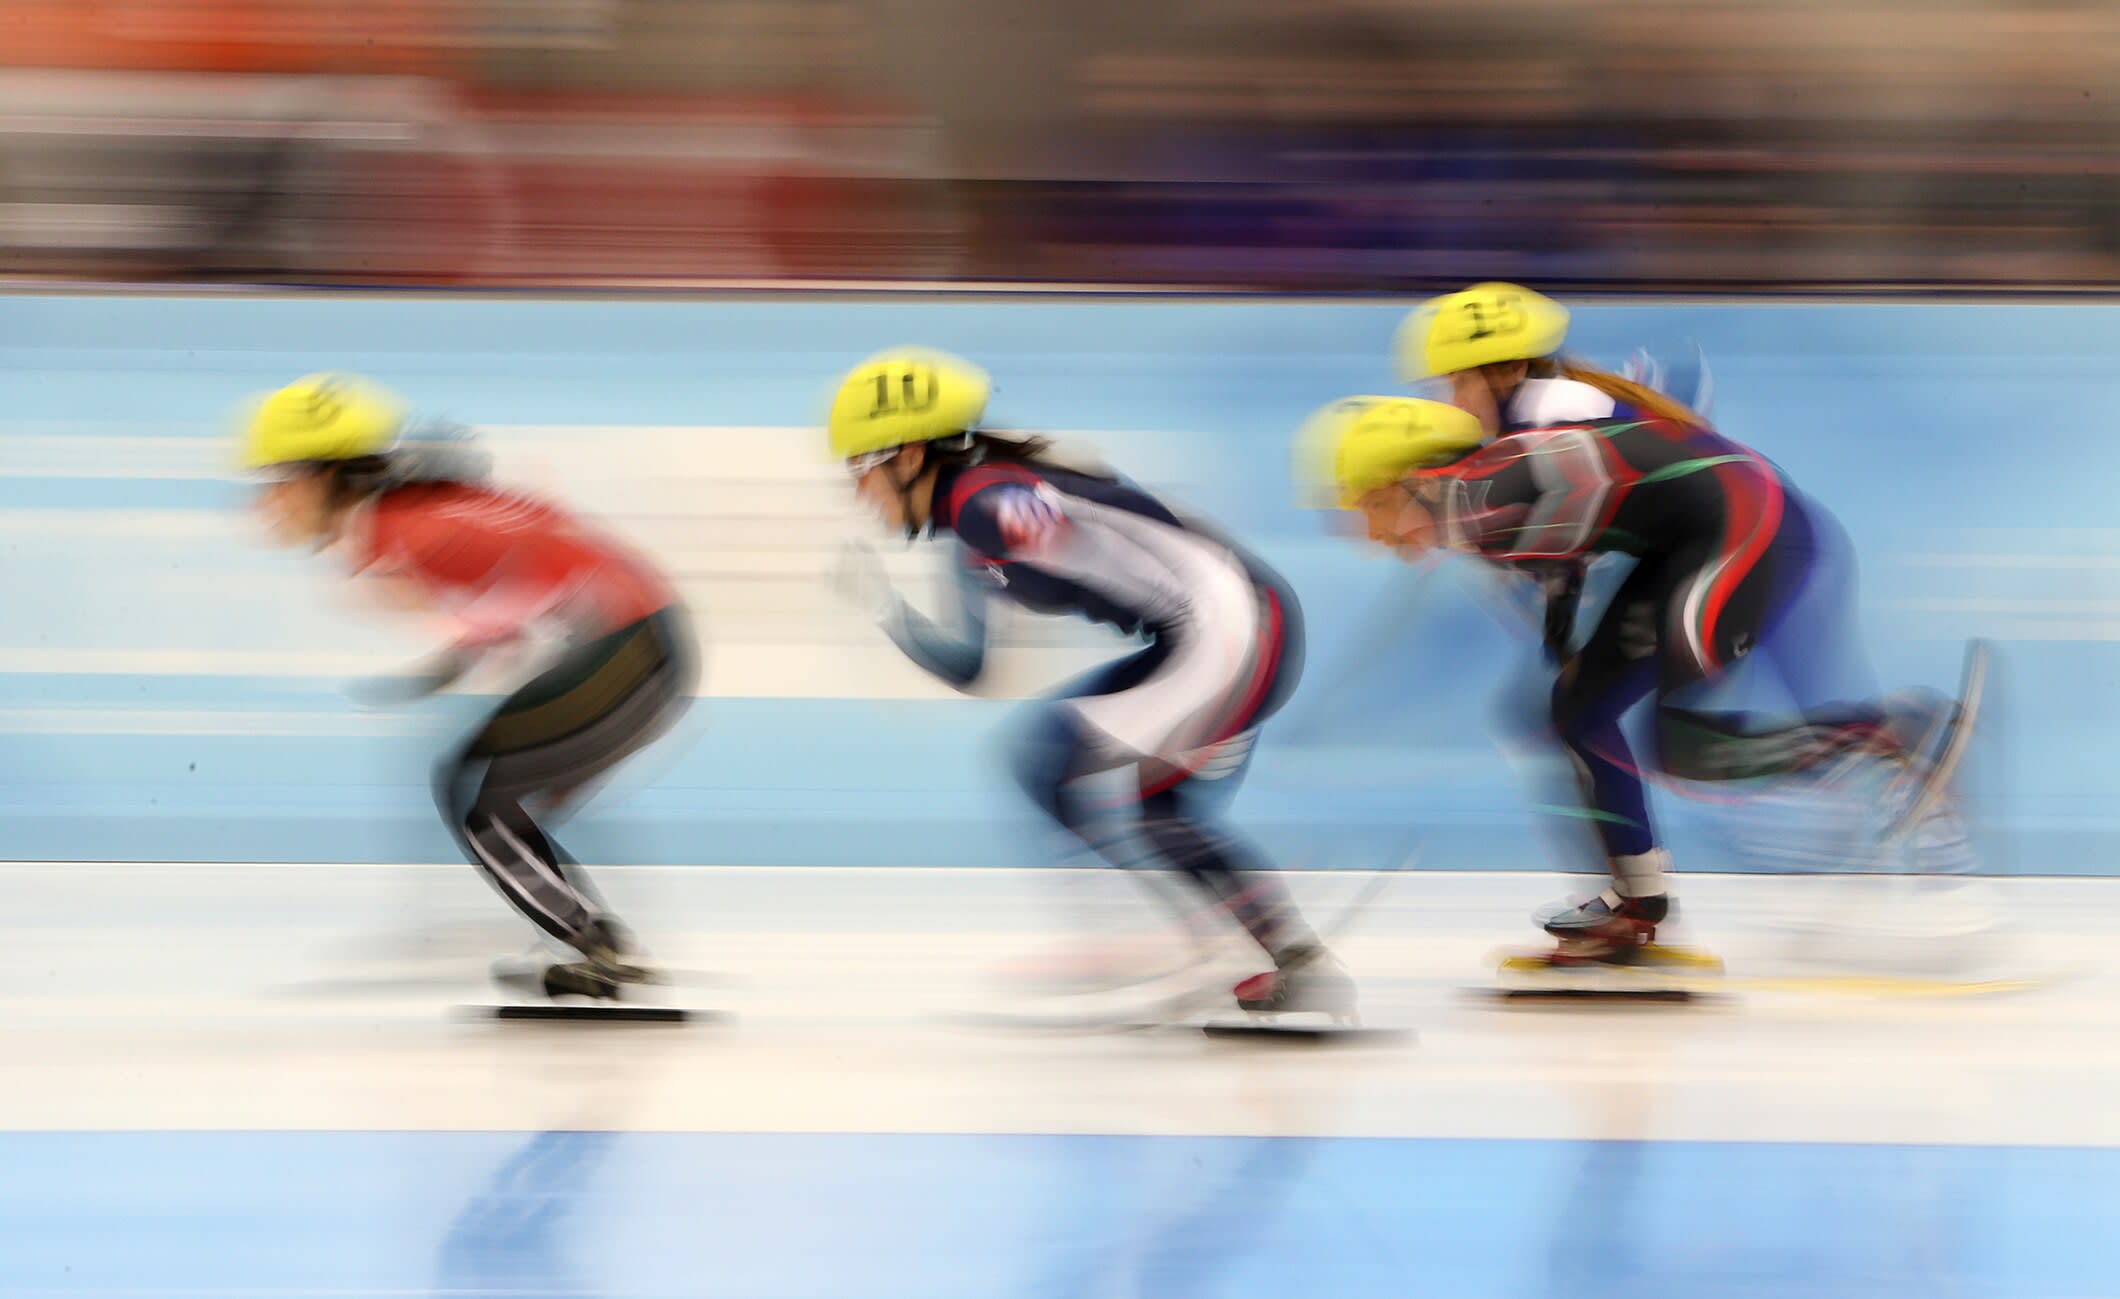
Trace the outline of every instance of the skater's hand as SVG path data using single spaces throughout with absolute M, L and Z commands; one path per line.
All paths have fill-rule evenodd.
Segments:
M 437 693 L 459 680 L 472 667 L 473 656 L 458 650 L 444 651 L 401 672 L 363 678 L 347 683 L 345 693 L 360 706 L 376 708 L 404 705 Z
M 884 622 L 895 612 L 900 599 L 891 584 L 877 553 L 869 545 L 849 540 L 842 547 L 827 576 L 834 593 L 875 622 Z

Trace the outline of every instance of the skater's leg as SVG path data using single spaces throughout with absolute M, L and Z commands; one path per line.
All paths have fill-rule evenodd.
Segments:
M 1137 757 L 1114 752 L 1089 733 L 1079 715 L 1066 704 L 1072 700 L 1122 692 L 1149 678 L 1168 656 L 1160 647 L 1150 647 L 1085 675 L 1036 705 L 1021 734 L 1012 742 L 1009 758 L 1011 773 L 1019 789 L 1057 827 L 1110 864 L 1123 867 L 1134 864 L 1124 846 L 1118 843 L 1079 783 L 1101 773 L 1132 765 Z
M 1953 729 L 1958 703 L 1932 691 L 1909 691 L 1879 698 L 1857 628 L 1855 557 L 1836 520 L 1816 506 L 1791 497 L 1775 541 L 1761 561 L 1733 585 L 1710 634 L 1718 661 L 1713 671 L 1691 673 L 1684 662 L 1666 680 L 1657 718 L 1663 769 L 1683 779 L 1706 781 L 1744 780 L 1817 770 L 1851 756 L 1885 761 L 1907 774 L 1900 787 L 1918 787 Z M 1729 664 L 1745 656 L 1755 642 L 1789 694 L 1795 710 L 1787 715 L 1713 708 L 1706 702 Z
M 1697 777 L 1702 771 L 1692 749 L 1675 744 L 1674 720 L 1705 716 L 1687 704 L 1716 687 L 1754 648 L 1770 615 L 1785 605 L 1788 580 L 1804 571 L 1775 543 L 1753 552 L 1724 538 L 1703 538 L 1642 562 L 1629 577 L 1577 658 L 1564 671 L 1556 693 L 1555 722 L 1581 773 L 1612 868 L 1613 882 L 1604 895 L 1547 919 L 1546 929 L 1563 940 L 1563 954 L 1599 959 L 1650 942 L 1669 914 L 1668 860 L 1649 822 L 1642 772 L 1620 727 L 1620 719 L 1653 685 L 1658 729 L 1654 765 L 1667 773 Z M 1697 724 L 1686 735 L 1703 733 Z
M 1233 991 L 1240 1008 L 1255 1011 L 1314 1010 L 1349 1017 L 1355 1006 L 1355 987 L 1300 913 L 1281 881 L 1267 870 L 1253 847 L 1220 825 L 1215 814 L 1230 794 L 1248 759 L 1247 753 L 1227 773 L 1211 778 L 1197 777 L 1145 794 L 1141 804 L 1142 832 L 1160 859 L 1241 926 L 1273 963 L 1274 969 L 1241 981 Z
M 587 955 L 614 952 L 626 946 L 622 933 L 586 877 L 530 815 L 507 775 L 510 765 L 506 758 L 479 758 L 466 755 L 447 765 L 438 783 L 446 790 L 443 817 L 469 858 L 510 905 L 548 936 Z
M 577 864 L 553 841 L 528 809 L 555 790 L 573 789 L 600 777 L 669 729 L 689 700 L 690 655 L 673 616 L 664 614 L 570 655 L 515 694 L 436 777 L 437 799 L 446 823 L 468 855 L 509 903 L 545 933 L 616 973 L 641 974 L 619 960 L 630 947 L 630 937 L 606 909 Z
M 1318 946 L 1276 879 L 1256 869 L 1255 853 L 1218 827 L 1215 813 L 1241 783 L 1256 734 L 1246 728 L 1166 761 L 1113 752 L 1074 709 L 1055 706 L 1042 710 L 1012 756 L 1017 785 L 1053 822 L 1108 863 L 1134 872 L 1145 866 L 1169 873 L 1240 924 L 1278 964 L 1307 958 Z M 1243 710 L 1223 712 L 1226 728 L 1261 721 L 1284 701 L 1300 669 L 1299 628 L 1283 630 L 1283 602 L 1271 611 L 1281 638 L 1274 656 L 1275 675 Z M 1124 692 L 1151 678 L 1163 664 L 1163 652 L 1151 649 L 1091 675 L 1054 701 Z M 1083 781 L 1126 765 L 1135 768 L 1138 789 L 1129 805 L 1101 806 L 1088 796 Z M 1181 914 L 1188 926 L 1197 929 L 1197 917 Z
M 1062 948 L 1046 951 L 1013 964 L 1016 978 L 1052 991 L 1102 990 L 1198 963 L 1217 934 L 1215 919 L 1199 904 L 1189 883 L 1161 867 L 1137 828 L 1130 801 L 1116 808 L 1099 795 L 1097 776 L 1119 779 L 1111 758 L 1083 733 L 1079 717 L 1047 700 L 1037 705 L 1012 737 L 1006 753 L 1010 772 L 1022 793 L 1077 852 L 1085 851 L 1126 878 L 1128 888 L 1145 892 L 1154 916 L 1167 918 L 1142 927 L 1142 917 L 1131 911 L 1116 915 L 1084 899 L 1098 889 L 1095 881 L 1063 879 L 1058 885 L 1067 902 L 1065 919 L 1078 931 Z
M 1558 937 L 1645 942 L 1668 914 L 1668 858 L 1657 839 L 1649 811 L 1642 770 L 1620 723 L 1629 710 L 1650 692 L 1658 678 L 1659 614 L 1670 587 L 1670 572 L 1663 564 L 1644 562 L 1628 576 L 1578 653 L 1563 667 L 1553 690 L 1553 725 L 1578 777 L 1584 805 L 1582 815 L 1590 821 L 1610 872 L 1610 885 L 1592 901 L 1555 912 L 1544 923 Z
M 1222 815 L 1248 772 L 1262 726 L 1282 708 L 1300 680 L 1306 652 L 1303 618 L 1293 593 L 1277 585 L 1262 600 L 1262 660 L 1270 666 L 1259 690 L 1223 718 L 1215 744 L 1182 755 L 1182 764 L 1149 764 L 1140 769 L 1140 833 L 1161 861 L 1240 925 L 1274 964 L 1274 969 L 1241 981 L 1233 991 L 1240 1008 L 1254 1011 L 1319 1011 L 1344 1019 L 1354 1016 L 1356 987 L 1310 926 L 1255 846 L 1225 827 Z
M 1187 780 L 1144 792 L 1139 805 L 1139 832 L 1160 864 L 1184 879 L 1246 931 L 1266 955 L 1278 962 L 1292 952 L 1317 945 L 1317 936 L 1299 914 L 1282 883 L 1266 870 L 1255 847 L 1220 824 L 1219 812 L 1236 791 L 1249 764 L 1255 734 L 1249 732 L 1226 743 L 1224 752 Z
M 1780 594 L 1760 636 L 1761 657 L 1786 690 L 1798 713 L 1838 712 L 1881 696 L 1877 677 L 1861 629 L 1859 609 L 1860 568 L 1852 540 L 1832 513 L 1791 493 L 1777 543 Z
M 1118 805 L 1100 804 L 1083 785 L 1089 778 L 1138 766 L 1143 755 L 1121 751 L 1092 730 L 1072 701 L 1122 694 L 1153 678 L 1169 659 L 1168 647 L 1157 644 L 1092 671 L 1039 703 L 1009 748 L 1010 771 L 1019 789 L 1057 828 L 1108 864 L 1128 870 L 1140 866 L 1149 848 L 1139 842 L 1131 795 Z
M 1235 728 L 1265 720 L 1287 697 L 1300 670 L 1300 622 L 1282 616 L 1282 602 L 1270 610 L 1277 639 L 1272 680 L 1240 713 L 1226 714 L 1222 739 L 1167 760 L 1114 752 L 1065 701 L 1097 696 L 1116 697 L 1154 678 L 1166 665 L 1168 653 L 1159 646 L 1128 657 L 1077 682 L 1043 711 L 1016 750 L 1014 768 L 1019 787 L 1056 824 L 1109 863 L 1129 870 L 1145 865 L 1171 872 L 1244 927 L 1270 956 L 1299 934 L 1307 934 L 1275 881 L 1263 876 L 1238 876 L 1249 853 L 1213 824 L 1217 803 L 1233 795 L 1248 767 L 1257 731 Z M 1081 787 L 1087 777 L 1122 767 L 1135 768 L 1136 791 L 1129 805 L 1099 807 Z M 1205 697 L 1202 708 L 1224 708 L 1221 698 Z
M 1643 562 L 1631 573 L 1580 653 L 1564 670 L 1556 691 L 1555 722 L 1581 773 L 1612 871 L 1612 886 L 1597 898 L 1546 919 L 1547 930 L 1593 957 L 1650 942 L 1669 913 L 1669 857 L 1658 842 L 1649 818 L 1643 774 L 1620 725 L 1623 715 L 1654 687 L 1661 717 L 1684 692 L 1700 690 L 1750 653 L 1772 601 L 1777 558 L 1772 546 L 1753 556 L 1718 539 L 1695 541 Z M 1657 765 L 1669 770 L 1667 756 L 1659 753 Z

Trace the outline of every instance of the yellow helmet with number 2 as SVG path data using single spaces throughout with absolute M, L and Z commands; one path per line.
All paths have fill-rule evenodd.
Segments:
M 839 460 L 849 460 L 918 442 L 929 442 L 960 435 L 974 428 L 983 415 L 993 389 L 990 377 L 976 365 L 947 353 L 919 348 L 897 348 L 874 354 L 850 371 L 840 382 L 830 405 L 827 427 L 830 453 Z
M 1570 317 L 1566 307 L 1532 290 L 1504 282 L 1488 282 L 1423 302 L 1404 322 L 1395 341 L 1400 376 L 1409 383 L 1501 362 L 1538 359 L 1555 354 L 1565 339 Z
M 1419 469 L 1450 463 L 1478 447 L 1486 437 L 1479 419 L 1447 403 L 1405 397 L 1356 396 L 1322 407 L 1307 420 L 1297 438 L 1300 471 L 1313 485 L 1312 498 L 1319 503 L 1331 500 L 1341 508 L 1351 508 L 1366 494 Z
M 396 442 L 408 410 L 399 398 L 376 383 L 348 374 L 321 373 L 309 375 L 265 396 L 250 413 L 240 432 L 239 463 L 247 471 L 303 462 L 351 460 L 387 452 Z

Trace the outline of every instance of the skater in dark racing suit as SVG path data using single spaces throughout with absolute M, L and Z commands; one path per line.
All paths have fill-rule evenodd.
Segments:
M 909 350 L 878 354 L 848 374 L 833 397 L 828 430 L 831 453 L 845 464 L 865 502 L 906 535 L 952 535 L 960 545 L 963 632 L 954 634 L 906 606 L 874 572 L 847 579 L 866 588 L 888 634 L 916 663 L 959 689 L 972 685 L 986 668 L 986 602 L 1004 599 L 1033 612 L 1084 618 L 1147 644 L 1052 696 L 1014 759 L 1018 786 L 1055 824 L 1113 865 L 1130 866 L 1141 849 L 1243 927 L 1274 967 L 1237 985 L 1234 996 L 1244 1010 L 1353 1013 L 1353 986 L 1272 876 L 1250 869 L 1253 853 L 1213 821 L 1213 809 L 1240 782 L 1259 728 L 1292 692 L 1301 669 L 1302 615 L 1285 582 L 1246 553 L 1120 477 L 1059 466 L 1042 440 L 998 436 L 978 429 L 991 386 L 983 371 L 951 355 Z M 1120 841 L 1082 786 L 1093 775 L 1128 772 L 1133 795 Z
M 1362 514 L 1368 538 L 1410 557 L 1448 548 L 1510 565 L 1622 552 L 1635 563 L 1582 646 L 1564 661 L 1553 692 L 1552 722 L 1574 765 L 1609 868 L 1611 885 L 1598 896 L 1550 914 L 1543 925 L 1558 941 L 1552 963 L 1625 962 L 1639 957 L 1670 913 L 1668 860 L 1650 819 L 1640 765 L 1619 723 L 1635 703 L 1654 695 L 1658 767 L 1681 780 L 1725 781 L 1795 772 L 1851 750 L 1868 750 L 1914 774 L 1903 786 L 1910 802 L 1926 794 L 1919 775 L 1949 738 L 1957 711 L 1945 705 L 1902 718 L 1864 700 L 1811 708 L 1786 725 L 1705 706 L 1705 692 L 1771 635 L 1787 642 L 1776 665 L 1790 675 L 1789 659 L 1835 655 L 1853 634 L 1850 609 L 1800 599 L 1816 574 L 1816 505 L 1798 496 L 1771 462 L 1739 444 L 1697 425 L 1650 417 L 1605 419 L 1521 432 L 1490 442 L 1480 420 L 1455 406 L 1407 398 L 1365 397 L 1338 402 L 1314 415 L 1302 438 L 1343 507 Z
M 490 651 L 537 629 L 554 631 L 567 646 L 550 666 L 516 690 L 435 774 L 436 797 L 443 819 L 463 851 L 509 903 L 545 935 L 579 955 L 511 976 L 546 994 L 616 999 L 622 985 L 656 977 L 634 958 L 631 936 L 544 827 L 622 762 L 670 729 L 688 706 L 697 657 L 692 629 L 668 582 L 642 557 L 547 503 L 482 484 L 483 463 L 461 442 L 401 439 L 408 422 L 399 400 L 356 376 L 310 376 L 263 398 L 240 429 L 242 468 L 267 477 L 257 501 L 279 541 L 339 551 L 353 574 L 379 580 L 407 605 L 441 611 L 456 627 L 455 641 L 422 670 L 369 686 L 371 702 L 405 701 L 448 686 Z
M 1559 303 L 1529 288 L 1504 282 L 1489 282 L 1427 300 L 1409 314 L 1396 339 L 1396 369 L 1408 385 L 1448 384 L 1450 402 L 1476 416 L 1490 437 L 1594 420 L 1656 417 L 1704 428 L 1708 422 L 1683 400 L 1642 382 L 1586 364 L 1562 354 L 1571 314 Z M 1527 562 L 1520 565 L 1544 596 L 1542 635 L 1555 662 L 1567 658 L 1591 556 Z M 1699 401 L 1709 393 L 1706 369 L 1696 350 L 1665 372 L 1664 364 L 1644 350 L 1635 356 L 1642 369 Z

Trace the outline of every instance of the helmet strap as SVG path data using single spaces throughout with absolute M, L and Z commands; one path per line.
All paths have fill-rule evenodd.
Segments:
M 1402 477 L 1395 483 L 1406 496 L 1410 503 L 1427 508 L 1435 497 L 1428 483 L 1408 477 Z
M 1439 494 L 1434 483 L 1401 478 L 1397 484 L 1404 493 L 1405 500 L 1401 507 L 1400 520 L 1408 520 L 1408 511 L 1417 511 L 1427 526 L 1440 538 L 1441 532 L 1441 523 L 1439 507 Z
M 929 492 L 927 520 L 916 518 L 915 497 L 924 480 L 931 481 L 939 471 L 939 466 L 930 455 L 924 453 L 920 467 L 907 479 L 899 481 L 893 476 L 897 486 L 906 536 L 909 542 L 916 540 L 932 521 L 933 515 L 932 487 Z M 890 464 L 903 462 L 902 448 L 900 454 Z

